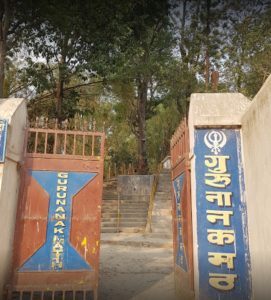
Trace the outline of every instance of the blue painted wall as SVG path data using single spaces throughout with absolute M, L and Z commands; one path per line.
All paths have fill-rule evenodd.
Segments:
M 247 221 L 246 205 L 244 199 L 244 192 L 243 173 L 241 153 L 240 131 L 232 129 L 197 129 L 195 132 L 195 161 L 196 183 L 197 227 L 198 250 L 199 286 L 199 299 L 206 300 L 211 300 L 215 299 L 224 300 L 228 299 L 235 300 L 244 300 L 251 299 L 251 289 L 250 262 L 248 244 Z
M 26 261 L 20 269 L 19 272 L 30 271 L 52 271 L 75 270 L 89 270 L 92 268 L 79 253 L 74 249 L 70 243 L 71 217 L 72 201 L 75 194 L 79 192 L 82 188 L 96 176 L 96 173 L 63 172 L 47 171 L 31 171 L 31 174 L 35 179 L 49 195 L 49 205 L 47 231 L 46 240 L 45 244 Z
M 8 124 L 7 120 L 2 120 L 4 119 L 0 120 L 0 162 L 4 162 L 5 158 L 6 144 L 7 136 L 7 132 Z
M 175 195 L 176 207 L 177 229 L 177 236 L 176 245 L 177 249 L 176 256 L 175 260 L 176 259 L 175 263 L 179 266 L 185 271 L 187 272 L 187 260 L 185 254 L 183 240 L 182 223 L 182 219 L 181 200 L 182 202 L 181 196 L 184 185 L 184 174 L 182 174 L 176 178 L 173 182 L 174 191 Z

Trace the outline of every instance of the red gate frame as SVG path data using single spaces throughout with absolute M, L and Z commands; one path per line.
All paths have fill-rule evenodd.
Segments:
M 174 263 L 175 279 L 175 286 L 177 291 L 181 289 L 183 290 L 187 290 L 187 286 L 185 286 L 185 282 L 189 281 L 189 287 L 192 292 L 194 289 L 194 280 L 193 257 L 193 244 L 192 221 L 191 192 L 191 183 L 189 151 L 189 132 L 186 118 L 184 118 L 172 137 L 170 144 L 171 162 L 172 192 L 173 223 L 173 236 L 174 258 L 176 258 L 177 250 L 177 222 L 178 222 L 176 214 L 176 201 L 173 186 L 173 180 L 182 174 L 184 174 L 184 179 L 183 188 L 181 196 L 181 203 L 182 219 L 181 217 L 183 239 L 185 255 L 187 260 L 188 268 L 188 274 L 177 265 Z
M 104 152 L 105 132 L 78 131 L 42 128 L 28 128 L 27 133 L 28 145 L 26 149 L 24 164 L 21 171 L 22 172 L 14 242 L 13 265 L 11 277 L 8 286 L 8 299 L 12 299 L 12 293 L 19 293 L 18 299 L 22 299 L 23 292 L 27 291 L 32 295 L 36 291 L 40 291 L 42 298 L 45 292 L 49 290 L 53 293 L 61 291 L 65 300 L 65 292 L 72 291 L 74 299 L 76 290 L 82 292 L 85 300 L 90 290 L 94 293 L 94 299 L 97 299 L 97 294 L 99 267 L 99 254 L 101 207 L 103 180 Z M 94 172 L 98 175 L 78 193 L 72 207 L 71 235 L 70 242 L 74 247 L 86 260 L 93 267 L 93 271 L 36 272 L 17 272 L 18 268 L 43 244 L 46 238 L 46 231 L 49 201 L 49 196 L 28 174 L 30 170 L 34 170 L 82 172 Z M 77 153 L 78 143 L 78 136 L 81 140 L 81 153 Z M 73 137 L 73 141 L 69 146 L 68 137 Z M 49 143 L 49 136 L 53 137 L 53 143 Z M 32 143 L 29 142 L 32 135 Z M 86 249 L 90 249 L 85 254 Z M 89 143 L 91 140 L 91 148 Z

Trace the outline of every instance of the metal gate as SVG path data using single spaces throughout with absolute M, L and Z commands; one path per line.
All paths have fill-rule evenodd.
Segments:
M 172 184 L 172 195 L 173 217 L 173 230 L 174 250 L 175 282 L 176 290 L 181 292 L 183 295 L 183 291 L 189 289 L 193 291 L 194 286 L 193 273 L 193 252 L 192 229 L 191 189 L 190 176 L 189 144 L 189 137 L 187 121 L 184 119 L 179 126 L 172 137 L 170 146 L 171 150 Z
M 17 216 L 14 244 L 14 251 L 12 275 L 8 287 L 8 299 L 19 300 L 40 300 L 97 299 L 98 272 L 99 266 L 100 222 L 103 177 L 104 142 L 105 138 L 104 133 L 96 132 L 61 129 L 57 127 L 53 129 L 36 127 L 28 129 L 28 133 L 24 165 L 22 169 L 21 185 Z

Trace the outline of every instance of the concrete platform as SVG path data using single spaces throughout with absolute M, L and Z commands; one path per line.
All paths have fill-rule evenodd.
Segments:
M 172 249 L 137 247 L 122 245 L 117 245 L 101 244 L 100 269 L 99 300 L 176 300 L 174 288 L 173 263 L 173 253 Z
M 169 249 L 173 247 L 173 244 L 172 239 L 166 238 L 161 235 L 162 236 L 158 238 L 156 234 L 153 238 L 150 232 L 150 234 L 138 233 L 102 233 L 101 238 L 101 244 L 104 245 L 120 245 L 138 247 L 142 247 L 163 248 L 167 248 Z

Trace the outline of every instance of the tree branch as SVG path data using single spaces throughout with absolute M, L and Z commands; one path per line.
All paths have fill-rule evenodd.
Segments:
M 76 89 L 78 88 L 87 86 L 95 84 L 103 83 L 105 81 L 103 80 L 98 80 L 100 81 L 91 82 L 82 84 L 78 84 L 73 86 L 67 87 L 63 89 L 63 92 L 66 92 L 70 90 Z M 56 92 L 54 91 L 55 92 L 51 92 L 43 95 L 39 97 L 36 97 L 35 100 L 41 100 L 45 98 L 47 98 L 51 96 Z

